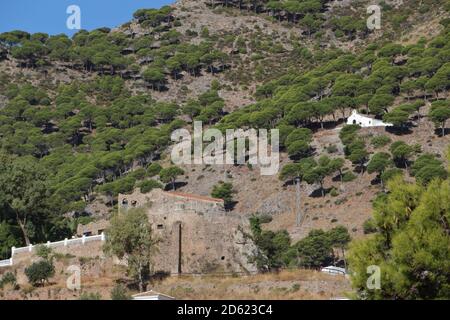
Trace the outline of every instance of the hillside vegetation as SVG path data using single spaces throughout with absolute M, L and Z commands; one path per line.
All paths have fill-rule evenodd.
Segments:
M 139 187 L 146 193 L 156 187 L 224 198 L 228 210 L 248 217 L 252 222 L 252 236 L 261 251 L 255 258 L 261 271 L 273 271 L 282 268 L 319 268 L 330 263 L 345 265 L 347 245 L 351 238 L 366 238 L 368 233 L 374 233 L 368 241 L 353 245 L 352 263 L 364 274 L 361 259 L 365 261 L 375 252 L 374 264 L 387 263 L 390 270 L 412 257 L 399 253 L 409 240 L 416 237 L 415 220 L 431 221 L 429 228 L 437 233 L 436 239 L 417 243 L 411 251 L 420 250 L 428 241 L 448 241 L 449 207 L 440 207 L 443 226 L 423 211 L 430 198 L 447 191 L 450 105 L 450 2 L 443 0 L 405 0 L 399 5 L 380 0 L 383 16 L 381 30 L 369 30 L 366 25 L 368 1 L 291 0 L 287 1 L 184 1 L 158 9 L 142 9 L 135 12 L 131 21 L 115 29 L 80 30 L 72 37 L 14 30 L 0 34 L 0 230 L 0 258 L 9 258 L 11 247 L 64 239 L 73 235 L 78 224 L 109 217 L 116 211 L 118 194 L 130 192 Z M 176 167 L 170 162 L 171 134 L 177 128 L 192 130 L 193 121 L 202 121 L 204 126 L 219 129 L 280 129 L 281 170 L 277 176 L 262 177 L 252 165 Z M 444 267 L 435 267 L 429 282 L 440 281 L 448 284 L 431 293 L 417 284 L 414 292 L 404 293 L 405 287 L 420 278 L 421 272 L 430 271 L 426 262 L 448 258 L 448 247 L 438 247 L 439 257 L 427 258 L 419 272 L 414 265 L 406 273 L 389 275 L 403 283 L 370 298 L 389 297 L 393 298 L 448 297 L 449 274 L 438 274 Z M 415 199 L 413 206 L 406 203 L 407 217 L 382 217 L 381 201 L 395 201 L 396 185 Z M 354 108 L 361 113 L 394 124 L 388 128 L 365 128 L 344 123 Z M 364 295 L 365 278 L 353 279 L 358 293 Z M 303 214 L 301 223 L 296 222 L 298 210 Z M 371 219 L 373 202 L 377 214 Z M 297 195 L 302 201 L 297 209 Z

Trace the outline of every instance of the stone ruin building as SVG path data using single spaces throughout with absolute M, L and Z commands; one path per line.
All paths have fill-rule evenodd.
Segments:
M 120 213 L 126 213 L 129 209 L 138 208 L 143 209 L 147 214 L 155 235 L 160 241 L 158 247 L 159 253 L 155 255 L 154 264 L 154 271 L 167 272 L 171 274 L 232 273 L 239 273 L 256 272 L 255 264 L 249 262 L 249 257 L 255 253 L 256 248 L 252 241 L 245 235 L 249 233 L 249 224 L 248 219 L 225 211 L 223 200 L 202 196 L 177 192 L 167 192 L 160 189 L 156 189 L 144 194 L 138 188 L 131 194 L 118 194 L 118 209 Z M 109 221 L 101 220 L 78 228 L 77 232 L 79 236 L 100 234 L 108 227 Z
M 248 261 L 249 256 L 253 254 L 256 249 L 252 241 L 243 235 L 249 231 L 248 219 L 225 211 L 223 200 L 202 196 L 176 192 L 166 192 L 160 189 L 155 189 L 146 194 L 141 193 L 138 188 L 134 193 L 125 195 L 121 193 L 118 198 L 119 206 L 119 212 L 123 213 L 132 208 L 141 208 L 146 211 L 156 236 L 160 239 L 158 256 L 155 260 L 155 269 L 173 274 L 188 273 L 229 272 L 256 272 L 256 266 Z

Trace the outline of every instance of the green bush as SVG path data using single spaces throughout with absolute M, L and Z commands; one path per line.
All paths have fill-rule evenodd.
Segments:
M 36 254 L 37 256 L 46 260 L 50 260 L 49 259 L 52 253 L 52 249 L 48 247 L 45 245 L 38 245 L 36 248 Z
M 376 136 L 372 138 L 371 142 L 372 146 L 376 148 L 380 148 L 385 146 L 390 143 L 391 143 L 392 140 L 388 136 L 384 135 L 379 135 L 381 136 Z
M 201 37 L 206 38 L 208 38 L 210 34 L 209 31 L 209 30 L 206 26 L 202 28 L 201 33 Z
M 308 236 L 299 241 L 295 246 L 297 250 L 298 254 L 298 264 L 300 267 L 311 268 L 317 268 L 322 266 L 329 265 L 333 261 L 333 257 L 332 244 L 328 234 L 322 230 L 313 230 L 309 232 Z
M 55 270 L 53 263 L 49 261 L 45 260 L 41 260 L 30 265 L 29 267 L 25 268 L 25 274 L 28 278 L 29 282 L 34 286 L 47 282 L 50 277 L 54 276 Z
M 368 234 L 375 233 L 377 230 L 376 225 L 373 219 L 372 218 L 368 218 L 363 224 L 363 230 L 364 234 Z
M 127 292 L 126 288 L 122 285 L 118 284 L 111 290 L 111 300 L 130 300 L 132 299 L 131 295 Z
M 147 180 L 142 182 L 138 185 L 142 193 L 147 193 L 156 188 L 158 188 L 162 189 L 163 187 L 163 185 L 157 181 L 155 180 Z
M 146 174 L 146 170 L 142 168 L 139 168 L 128 174 L 128 177 L 130 177 L 134 179 L 139 180 L 144 178 Z
M 389 180 L 398 175 L 403 175 L 404 171 L 398 168 L 390 168 L 392 169 L 388 169 L 381 174 L 381 180 L 385 183 L 387 183 Z
M 338 150 L 337 146 L 333 144 L 329 145 L 326 149 L 327 152 L 331 154 L 334 153 L 336 153 Z
M 330 190 L 330 195 L 333 197 L 335 197 L 339 195 L 339 193 L 337 189 L 333 187 L 331 191 Z
M 425 14 L 425 13 L 429 12 L 430 8 L 430 6 L 426 4 L 423 4 L 423 5 L 419 7 L 419 11 L 421 14 Z
M 356 174 L 355 176 L 352 172 L 348 171 L 349 172 L 344 173 L 342 179 L 343 182 L 348 182 L 352 181 L 356 179 Z
M 327 232 L 320 230 L 313 230 L 304 238 L 295 244 L 291 245 L 291 238 L 286 230 L 280 230 L 275 232 L 261 229 L 261 217 L 253 215 L 250 219 L 251 236 L 255 244 L 259 249 L 254 256 L 250 257 L 250 261 L 256 262 L 258 269 L 262 271 L 278 270 L 281 267 L 298 267 L 315 268 L 327 265 L 333 261 L 334 257 L 332 248 L 339 248 L 344 249 L 351 239 L 347 229 L 341 226 L 336 227 Z
M 147 176 L 150 177 L 155 177 L 153 176 L 159 175 L 160 171 L 162 170 L 162 166 L 159 164 L 157 163 L 153 163 L 149 165 L 147 169 Z
M 223 199 L 226 207 L 228 207 L 233 201 L 233 200 L 232 196 L 234 192 L 233 187 L 231 183 L 226 183 L 222 182 L 214 186 L 212 191 L 211 194 L 212 197 L 220 199 Z
M 0 280 L 0 288 L 3 289 L 5 285 L 10 284 L 15 288 L 17 287 L 17 280 L 15 275 L 11 272 L 6 272 Z
M 80 295 L 79 300 L 101 300 L 101 295 L 98 293 L 90 293 L 84 292 Z

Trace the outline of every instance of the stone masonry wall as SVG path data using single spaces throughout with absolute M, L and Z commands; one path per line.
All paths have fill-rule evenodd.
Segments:
M 137 190 L 131 195 L 119 195 L 119 210 L 123 212 L 131 208 L 145 208 L 156 236 L 160 239 L 159 252 L 155 260 L 155 270 L 166 271 L 172 274 L 183 273 L 235 272 L 252 272 L 256 271 L 255 265 L 248 263 L 248 258 L 256 249 L 253 243 L 243 235 L 249 230 L 248 221 L 240 216 L 233 215 L 225 211 L 223 200 L 199 196 L 179 193 L 166 192 L 156 189 L 144 195 Z

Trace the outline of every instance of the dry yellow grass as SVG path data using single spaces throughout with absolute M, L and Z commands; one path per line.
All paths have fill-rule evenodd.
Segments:
M 349 280 L 342 276 L 332 276 L 317 271 L 296 269 L 298 270 L 285 270 L 278 273 L 269 273 L 244 276 L 228 275 L 191 275 L 173 276 L 151 283 L 147 288 L 173 296 L 177 299 L 195 299 L 202 300 L 237 299 L 244 300 L 265 299 L 269 300 L 284 299 L 330 299 L 334 297 L 341 297 L 351 290 Z M 20 286 L 20 290 L 1 290 L 0 299 L 52 299 L 56 300 L 73 299 L 78 299 L 80 292 L 67 290 L 66 281 L 69 274 L 66 271 L 69 264 L 77 262 L 78 258 L 74 258 L 70 261 L 58 262 L 54 263 L 56 268 L 55 276 L 43 287 L 32 287 L 27 284 L 27 279 L 23 273 L 25 265 L 31 262 L 26 259 L 14 267 L 17 273 Z M 82 267 L 81 283 L 83 292 L 99 293 L 103 299 L 110 299 L 110 293 L 118 280 L 127 282 L 124 277 L 125 271 L 122 266 L 114 266 L 110 261 L 94 260 L 90 263 L 86 264 Z
M 348 279 L 342 276 L 331 276 L 316 271 L 306 270 L 291 270 L 278 273 L 272 273 L 243 276 L 206 275 L 202 276 L 172 276 L 153 283 L 147 288 L 173 296 L 177 299 L 190 299 L 203 300 L 210 299 L 214 300 L 227 299 L 252 300 L 257 299 L 273 300 L 282 299 L 328 299 L 345 296 L 351 289 Z M 68 290 L 66 286 L 66 276 L 58 272 L 56 276 L 45 287 L 29 288 L 27 284 L 21 284 L 21 290 L 15 291 L 5 290 L 3 298 L 10 299 L 77 299 L 80 293 Z M 101 276 L 97 276 L 86 274 L 82 276 L 82 292 L 99 293 L 103 299 L 109 299 L 111 290 L 115 285 L 118 279 L 124 280 L 116 272 L 107 272 Z
M 261 299 L 328 299 L 342 296 L 351 291 L 349 281 L 345 277 L 339 276 L 331 276 L 319 272 L 308 270 L 294 270 L 290 271 L 283 271 L 279 273 L 271 273 L 237 277 L 229 276 L 188 276 L 170 277 L 153 285 L 151 289 L 171 295 L 179 299 L 240 299 L 244 300 Z

